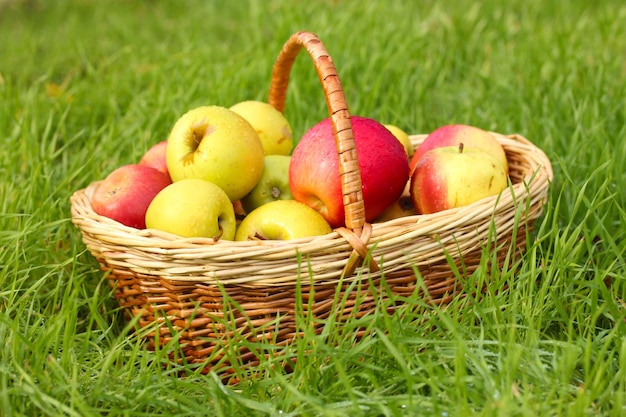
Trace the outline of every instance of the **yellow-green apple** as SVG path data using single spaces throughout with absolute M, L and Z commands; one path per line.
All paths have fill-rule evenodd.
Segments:
M 420 214 L 428 214 L 452 208 L 468 205 L 481 199 L 498 194 L 507 187 L 508 177 L 500 161 L 489 152 L 476 148 L 465 148 L 462 143 L 456 146 L 439 147 L 426 152 L 419 161 L 411 178 L 410 193 L 414 205 Z
M 237 241 L 250 240 L 287 240 L 327 234 L 332 231 L 331 227 L 319 213 L 303 203 L 293 200 L 276 200 L 265 204 L 248 213 L 238 226 L 235 237 Z
M 292 154 L 289 172 L 290 187 L 295 200 L 303 202 L 322 214 L 332 227 L 338 227 L 345 224 L 345 215 L 339 168 L 339 159 L 335 142 L 331 120 L 326 118 L 308 130 L 297 144 Z M 363 198 L 366 220 L 371 221 L 379 215 L 401 195 L 408 179 L 409 163 L 404 147 L 382 124 L 371 118 L 352 116 L 351 120 L 361 177 Z
M 411 141 L 409 135 L 405 131 L 394 125 L 388 124 L 383 124 L 400 142 L 403 146 L 407 154 L 408 158 L 411 158 L 414 153 L 414 147 Z
M 163 189 L 172 183 L 170 177 L 164 173 L 152 167 L 136 164 L 128 164 L 120 167 L 111 172 L 97 187 L 91 201 L 93 210 L 98 214 L 110 218 L 128 226 L 140 229 L 145 229 L 145 213 L 152 200 Z
M 238 103 L 230 107 L 230 109 L 245 118 L 254 128 L 257 132 L 261 140 L 265 155 L 272 155 L 276 154 L 285 155 L 289 155 L 293 148 L 293 136 L 291 127 L 284 114 L 266 102 L 253 100 L 246 100 Z
M 388 207 L 373 222 L 383 222 L 398 218 L 418 214 L 413 204 L 410 193 L 410 181 L 407 181 L 405 188 L 401 196 Z
M 225 192 L 218 186 L 208 181 L 195 178 L 190 178 L 177 181 L 166 187 L 154 197 L 146 213 L 146 227 L 163 231 L 185 237 L 205 237 L 233 241 L 236 229 L 236 220 L 233 205 Z
M 265 159 L 263 172 L 259 181 L 252 191 L 241 199 L 242 206 L 245 212 L 249 212 L 262 205 L 277 200 L 292 200 L 293 198 L 289 184 L 289 166 L 291 157 L 288 155 L 266 155 Z
M 242 116 L 226 108 L 218 106 L 202 106 L 189 111 L 177 120 L 169 135 L 166 156 L 170 176 L 174 182 L 187 178 L 197 178 L 211 182 L 222 188 L 233 202 L 246 195 L 256 185 L 263 171 L 264 157 L 262 143 L 256 131 Z
M 148 149 L 141 158 L 139 164 L 153 167 L 165 173 L 169 176 L 169 171 L 167 167 L 166 156 L 167 140 L 163 140 L 155 144 Z
M 495 158 L 499 160 L 508 176 L 508 161 L 503 147 L 497 140 L 494 135 L 480 128 L 473 126 L 461 124 L 448 124 L 440 127 L 431 132 L 417 148 L 410 162 L 411 174 L 418 162 L 425 153 L 434 148 L 446 146 L 457 146 L 463 142 L 465 149 L 474 148 L 480 148 L 492 154 Z

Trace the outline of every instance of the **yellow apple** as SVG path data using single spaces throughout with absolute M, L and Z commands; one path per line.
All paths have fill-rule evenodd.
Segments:
M 174 182 L 187 178 L 197 178 L 211 182 L 223 189 L 233 203 L 245 195 L 257 184 L 263 170 L 264 158 L 263 147 L 259 136 L 252 126 L 242 117 L 229 109 L 218 106 L 202 106 L 189 111 L 179 118 L 170 132 L 166 151 L 167 165 L 171 177 Z
M 489 196 L 497 195 L 508 186 L 508 177 L 498 158 L 486 151 L 476 148 L 465 148 L 462 143 L 457 146 L 451 146 L 435 148 L 425 153 L 417 164 L 413 176 L 411 177 L 410 192 L 414 204 L 419 214 L 427 214 L 467 205 Z
M 404 147 L 408 157 L 411 158 L 414 153 L 414 147 L 408 135 L 405 131 L 394 125 L 388 124 L 383 124 L 400 142 Z
M 321 214 L 303 203 L 292 200 L 277 200 L 261 206 L 252 211 L 241 221 L 236 232 L 235 240 L 239 241 L 259 239 L 264 240 L 286 240 L 327 234 L 332 231 L 330 226 Z
M 293 136 L 291 127 L 288 121 L 283 114 L 268 103 L 260 101 L 250 100 L 240 102 L 230 107 L 230 109 L 245 118 L 254 128 L 257 132 L 261 140 L 265 155 L 289 155 L 293 148 Z
M 224 191 L 213 183 L 199 179 L 192 178 L 179 180 L 164 188 L 154 197 L 147 210 L 145 220 L 147 228 L 160 230 L 184 237 L 205 237 L 233 241 L 236 229 L 236 220 L 233 205 Z

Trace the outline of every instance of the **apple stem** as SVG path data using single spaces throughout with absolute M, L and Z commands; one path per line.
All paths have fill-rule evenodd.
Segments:
M 256 232 L 254 236 L 250 236 L 250 239 L 248 240 L 267 240 L 267 238 L 265 236 L 258 232 Z
M 223 233 L 223 229 L 220 224 L 219 227 L 219 233 L 218 235 L 213 237 L 213 239 L 216 243 L 222 237 Z
M 462 143 L 463 142 L 459 143 L 459 153 L 463 153 L 464 148 L 464 144 Z

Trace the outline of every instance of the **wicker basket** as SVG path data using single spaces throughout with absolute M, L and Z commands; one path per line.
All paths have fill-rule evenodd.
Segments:
M 303 47 L 312 59 L 320 79 L 333 123 L 340 164 L 347 226 L 323 236 L 287 241 L 259 241 L 237 242 L 198 238 L 184 238 L 153 230 L 137 230 L 98 215 L 92 210 L 91 199 L 99 181 L 74 193 L 71 199 L 72 218 L 91 254 L 97 259 L 114 289 L 116 300 L 137 320 L 140 327 L 152 326 L 148 337 L 150 349 L 174 343 L 178 346 L 171 359 L 226 373 L 239 366 L 255 367 L 259 352 L 250 349 L 250 343 L 268 339 L 267 346 L 283 346 L 293 342 L 301 330 L 297 325 L 296 314 L 310 315 L 314 331 L 320 332 L 330 314 L 343 318 L 368 314 L 391 294 L 403 296 L 419 291 L 427 302 L 444 303 L 459 293 L 459 280 L 473 272 L 479 264 L 485 247 L 492 247 L 499 263 L 522 252 L 532 223 L 542 212 L 552 174 L 550 161 L 542 151 L 522 136 L 493 134 L 504 147 L 509 161 L 512 186 L 498 196 L 484 199 L 468 206 L 428 215 L 414 215 L 374 224 L 365 222 L 359 170 L 347 104 L 335 67 L 322 42 L 311 32 L 297 32 L 286 42 L 275 63 L 268 102 L 283 112 L 291 66 Z M 412 135 L 411 141 L 417 147 L 427 135 Z

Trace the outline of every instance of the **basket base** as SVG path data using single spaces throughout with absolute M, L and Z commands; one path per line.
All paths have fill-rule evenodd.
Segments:
M 469 276 L 480 266 L 484 250 L 478 248 L 449 264 L 444 261 L 413 269 L 386 273 L 384 277 L 372 278 L 337 284 L 333 283 L 309 285 L 264 287 L 221 286 L 200 282 L 170 280 L 114 267 L 101 261 L 101 268 L 106 271 L 116 299 L 129 314 L 137 318 L 139 327 L 149 330 L 145 336 L 148 350 L 168 350 L 170 361 L 176 364 L 202 368 L 203 374 L 213 370 L 228 380 L 243 369 L 248 370 L 256 368 L 261 362 L 261 357 L 273 357 L 283 369 L 289 370 L 295 363 L 288 358 L 276 358 L 284 353 L 285 348 L 306 332 L 321 334 L 329 324 L 350 332 L 355 341 L 367 334 L 367 329 L 358 327 L 358 319 L 381 308 L 391 315 L 397 308 L 421 308 L 415 305 L 407 306 L 406 300 L 422 300 L 425 304 L 438 305 L 449 303 L 453 298 L 463 294 L 463 278 Z M 487 266 L 491 269 L 494 259 L 499 270 L 506 264 L 510 265 L 524 251 L 527 235 L 525 228 L 519 228 L 515 242 L 505 239 L 497 244 L 494 257 L 489 257 Z

